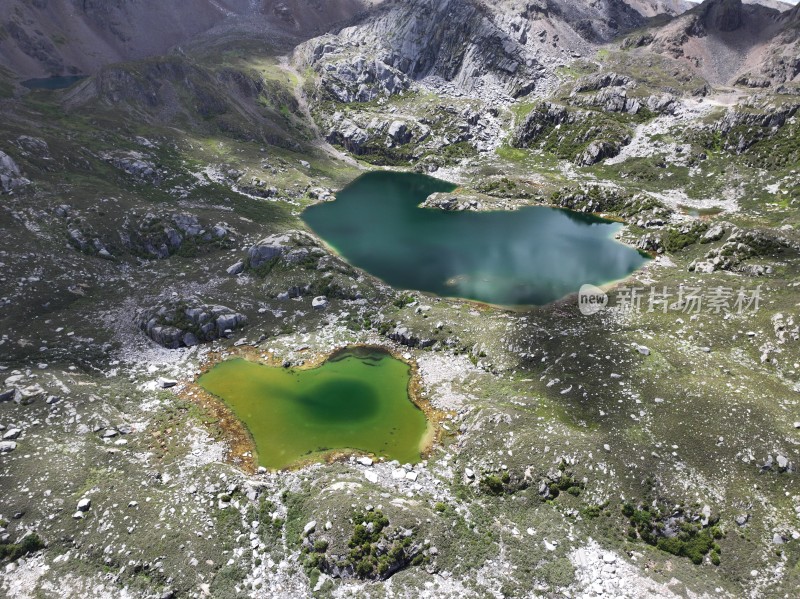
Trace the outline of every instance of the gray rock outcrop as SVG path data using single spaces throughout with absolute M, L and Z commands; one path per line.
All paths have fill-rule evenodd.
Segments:
M 246 267 L 251 270 L 269 267 L 279 260 L 288 265 L 316 261 L 327 253 L 318 246 L 315 239 L 310 235 L 302 231 L 293 230 L 285 233 L 268 236 L 252 246 L 248 252 Z
M 755 230 L 743 230 L 726 222 L 721 234 L 718 227 L 714 227 L 707 232 L 708 239 L 702 237 L 701 242 L 709 242 L 723 237 L 726 229 L 730 227 L 731 233 L 722 245 L 714 248 L 707 252 L 703 258 L 693 261 L 687 269 L 691 272 L 708 274 L 718 271 L 732 271 L 744 269 L 749 275 L 758 276 L 772 272 L 771 267 L 767 267 L 755 265 L 742 265 L 747 260 L 754 257 L 772 257 L 789 250 L 795 252 L 800 251 L 800 247 L 786 238 L 778 236 L 771 232 Z
M 472 197 L 461 197 L 443 193 L 433 193 L 419 206 L 426 208 L 434 208 L 446 211 L 478 211 L 482 209 L 481 203 L 476 199 Z
M 30 184 L 30 181 L 22 176 L 19 167 L 11 157 L 4 152 L 0 151 L 0 191 L 7 193 Z
M 615 141 L 595 140 L 576 157 L 575 162 L 581 166 L 589 166 L 597 163 L 606 158 L 614 157 L 619 154 L 622 148 L 622 144 Z
M 204 304 L 197 302 L 181 302 L 150 310 L 139 311 L 136 316 L 136 324 L 148 337 L 161 346 L 171 349 L 194 346 L 204 342 L 214 341 L 246 326 L 247 317 L 225 306 Z
M 102 158 L 116 168 L 140 180 L 155 183 L 161 178 L 161 174 L 158 168 L 155 164 L 142 154 L 138 152 L 107 152 L 100 155 Z
M 326 35 L 306 43 L 296 50 L 296 59 L 311 66 L 319 73 L 323 92 L 340 102 L 371 101 L 382 95 L 393 95 L 409 88 L 412 81 L 431 77 L 450 82 L 467 92 L 485 88 L 499 89 L 509 96 L 517 96 L 530 90 L 539 78 L 534 75 L 541 69 L 534 57 L 524 54 L 519 38 L 515 39 L 498 20 L 474 3 L 458 0 L 412 0 L 394 5 L 390 9 L 359 25 L 342 30 L 338 35 Z
M 221 223 L 211 226 L 203 224 L 198 217 L 187 213 L 167 214 L 146 213 L 142 218 L 129 217 L 120 234 L 121 243 L 129 252 L 148 258 L 165 259 L 179 251 L 188 243 L 195 248 L 228 247 L 231 240 L 231 235 L 226 225 Z

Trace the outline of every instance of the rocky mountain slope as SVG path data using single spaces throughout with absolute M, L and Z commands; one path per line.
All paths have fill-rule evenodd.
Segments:
M 763 87 L 796 81 L 800 73 L 797 42 L 798 8 L 783 12 L 757 4 L 745 4 L 740 0 L 707 0 L 665 25 L 636 33 L 625 42 L 626 47 L 645 47 L 686 62 L 711 83 L 721 85 L 739 83 L 752 87 Z
M 629 5 L 642 15 L 646 17 L 654 17 L 660 15 L 676 16 L 692 8 L 694 4 L 687 0 L 625 0 Z
M 800 584 L 800 314 L 800 88 L 793 74 L 800 13 L 714 0 L 678 16 L 681 4 L 659 1 L 476 0 L 193 2 L 72 2 L 4 0 L 0 98 L 0 595 L 23 599 L 137 599 L 397 597 L 480 599 L 485 597 L 792 598 Z M 546 306 L 508 309 L 393 287 L 346 262 L 306 226 L 300 214 L 369 171 L 381 168 L 432 174 L 453 184 L 453 191 L 420 198 L 420 210 L 446 210 L 445 218 L 484 217 L 478 211 L 562 208 L 583 222 L 593 214 L 617 221 L 616 239 L 653 258 L 627 279 L 607 285 L 607 309 L 584 315 L 575 294 Z M 407 362 L 437 438 L 420 462 L 406 465 L 360 451 L 274 473 L 258 467 L 258 449 L 242 423 L 196 383 L 198 375 L 223 359 L 239 357 L 276 367 L 302 368 L 350 344 L 380 346 Z M 47 62 L 90 75 L 65 90 L 29 90 L 16 84 L 22 77 L 50 73 Z M 7 33 L 12 20 L 28 35 L 29 46 Z M 87 37 L 57 37 L 69 29 Z
M 744 4 L 756 4 L 779 11 L 780 12 L 784 12 L 792 9 L 796 5 L 789 2 L 784 2 L 780 0 L 742 0 Z
M 198 0 L 190 2 L 175 2 L 116 0 L 38 0 L 31 2 L 16 0 L 4 0 L 0 25 L 0 63 L 22 78 L 94 72 L 101 65 L 156 55 L 211 30 L 225 30 L 232 27 L 240 31 L 250 30 L 269 37 L 272 42 L 291 42 L 318 34 L 335 23 L 346 21 L 368 8 L 375 0 L 267 0 L 260 2 L 245 0 Z
M 606 0 L 589 3 L 543 0 L 536 2 L 439 2 L 431 5 L 408 3 L 392 6 L 382 0 L 336 0 L 329 2 L 314 0 L 200 0 L 190 3 L 133 2 L 121 0 L 109 3 L 90 0 L 38 0 L 34 2 L 7 0 L 0 23 L 0 57 L 5 68 L 20 77 L 92 73 L 99 67 L 110 63 L 156 55 L 210 31 L 218 33 L 231 30 L 269 36 L 272 43 L 290 44 L 332 30 L 358 17 L 367 17 L 372 9 L 386 5 L 382 19 L 398 24 L 406 22 L 403 13 L 420 11 L 428 23 L 437 21 L 430 11 L 435 6 L 439 14 L 454 14 L 459 23 L 452 26 L 474 35 L 480 32 L 464 22 L 476 18 L 462 12 L 478 11 L 511 38 L 505 43 L 516 43 L 525 48 L 525 60 L 537 60 L 531 48 L 539 44 L 544 56 L 555 57 L 572 52 L 585 52 L 590 48 L 586 43 L 607 41 L 657 15 L 677 16 L 694 6 L 683 0 Z M 776 2 L 768 6 L 784 11 L 792 6 Z M 403 38 L 404 32 L 401 25 L 395 34 Z M 383 25 L 368 25 L 380 32 Z M 356 37 L 366 31 L 362 29 L 351 34 Z M 427 43 L 437 44 L 434 35 Z
M 445 81 L 466 93 L 490 94 L 494 91 L 511 98 L 547 88 L 553 81 L 554 70 L 577 57 L 590 54 L 597 45 L 644 23 L 644 16 L 620 0 L 606 0 L 589 4 L 551 0 L 521 4 L 515 1 L 481 2 L 470 0 L 413 0 L 409 2 L 388 4 L 358 23 L 337 33 L 312 40 L 295 52 L 300 62 L 313 66 L 322 76 L 322 83 L 332 95 L 345 101 L 373 99 L 380 90 L 395 93 L 407 88 L 410 80 Z

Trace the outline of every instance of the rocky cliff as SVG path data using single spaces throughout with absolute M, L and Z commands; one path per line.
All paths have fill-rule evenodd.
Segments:
M 654 17 L 660 15 L 676 16 L 685 12 L 695 6 L 693 3 L 687 0 L 626 0 L 626 3 L 632 7 L 644 17 Z
M 686 62 L 711 83 L 717 85 L 735 84 L 750 87 L 767 87 L 797 80 L 800 69 L 797 44 L 797 8 L 784 12 L 755 3 L 744 3 L 740 0 L 705 0 L 703 3 L 669 22 L 632 35 L 622 45 L 626 47 L 643 47 Z
M 590 3 L 577 3 L 560 0 L 538 0 L 522 4 L 508 0 L 492 3 L 475 0 L 411 0 L 407 2 L 386 4 L 352 27 L 306 42 L 295 51 L 296 62 L 313 67 L 320 75 L 323 93 L 341 102 L 370 101 L 381 95 L 391 95 L 407 89 L 413 81 L 426 80 L 434 84 L 443 82 L 451 84 L 448 89 L 488 97 L 500 95 L 515 97 L 546 88 L 553 83 L 555 69 L 583 55 L 590 55 L 599 44 L 644 23 L 644 17 L 622 0 L 606 0 Z
M 434 78 L 454 83 L 459 88 L 469 92 L 490 86 L 498 88 L 509 95 L 517 95 L 527 90 L 544 69 L 533 57 L 526 56 L 522 43 L 501 28 L 482 5 L 464 0 L 411 0 L 411 2 L 394 4 L 359 25 L 342 30 L 338 35 L 328 35 L 312 40 L 298 49 L 296 56 L 299 61 L 312 66 L 320 73 L 323 87 L 326 93 L 342 102 L 369 101 L 381 94 L 393 94 L 408 88 L 411 80 Z

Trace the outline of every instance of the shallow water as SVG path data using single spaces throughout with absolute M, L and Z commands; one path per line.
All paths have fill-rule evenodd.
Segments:
M 602 285 L 625 277 L 649 260 L 646 255 L 613 239 L 621 225 L 595 216 L 547 207 L 528 207 L 512 211 L 478 212 L 449 212 L 418 207 L 431 193 L 453 191 L 453 184 L 420 174 L 389 172 L 374 172 L 363 175 L 337 194 L 336 201 L 311 206 L 303 212 L 303 219 L 323 239 L 347 260 L 396 288 L 422 290 L 442 296 L 459 297 L 504 306 L 544 305 L 575 292 L 584 284 Z
M 412 463 L 420 461 L 420 449 L 428 427 L 425 415 L 409 398 L 410 367 L 384 351 L 370 348 L 350 348 L 339 352 L 318 367 L 311 369 L 289 369 L 267 366 L 241 359 L 233 359 L 218 364 L 197 381 L 204 389 L 222 399 L 249 430 L 257 447 L 259 464 L 269 468 L 280 469 L 306 459 L 319 457 L 334 450 L 355 450 Z

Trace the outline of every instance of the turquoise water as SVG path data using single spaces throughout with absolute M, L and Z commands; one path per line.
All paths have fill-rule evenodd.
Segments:
M 35 89 L 52 90 L 63 89 L 71 86 L 86 77 L 84 76 L 52 76 L 54 77 L 31 79 L 22 82 L 22 85 L 30 89 Z
M 449 212 L 418 207 L 431 193 L 453 191 L 454 185 L 419 173 L 373 172 L 362 176 L 338 193 L 335 201 L 314 205 L 304 211 L 303 218 L 309 227 L 347 260 L 396 288 L 421 290 L 442 296 L 457 297 L 504 306 L 544 305 L 577 291 L 584 284 L 600 285 L 624 278 L 649 260 L 646 255 L 613 239 L 621 225 L 598 217 L 547 207 L 529 207 L 512 211 L 480 212 Z

